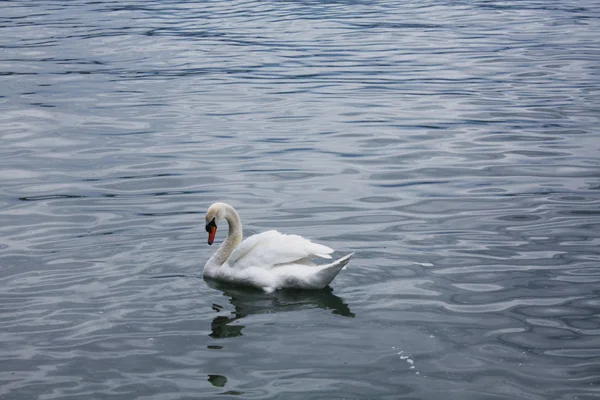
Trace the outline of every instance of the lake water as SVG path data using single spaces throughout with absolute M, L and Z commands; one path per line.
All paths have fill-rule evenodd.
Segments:
M 600 4 L 595 1 L 278 1 L 6 1 L 0 3 L 0 399 L 246 399 L 600 399 Z M 216 247 L 207 245 L 203 214 L 213 201 L 228 201 L 240 211 L 246 236 L 270 229 L 300 234 L 355 257 L 329 288 L 321 291 L 282 291 L 270 294 L 203 281 L 201 269 Z

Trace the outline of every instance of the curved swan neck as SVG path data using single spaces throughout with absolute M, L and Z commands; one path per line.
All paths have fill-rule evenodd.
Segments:
M 235 248 L 241 243 L 243 235 L 241 220 L 236 210 L 231 206 L 225 203 L 220 204 L 224 211 L 223 217 L 228 223 L 228 234 L 226 238 L 219 248 L 210 259 L 208 263 L 215 264 L 219 266 L 223 264 L 229 257 Z
M 239 241 L 236 243 L 236 247 L 241 241 L 243 233 L 242 229 L 242 225 L 240 217 L 236 210 L 231 206 L 229 204 L 223 203 L 223 205 L 226 211 L 224 217 L 228 221 L 229 230 L 227 240 L 231 238 L 235 238 Z

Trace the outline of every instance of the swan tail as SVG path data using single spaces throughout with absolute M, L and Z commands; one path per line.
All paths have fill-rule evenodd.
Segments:
M 351 253 L 347 255 L 333 262 L 333 263 L 322 266 L 318 274 L 318 281 L 325 287 L 330 284 L 342 269 L 347 265 L 354 253 Z

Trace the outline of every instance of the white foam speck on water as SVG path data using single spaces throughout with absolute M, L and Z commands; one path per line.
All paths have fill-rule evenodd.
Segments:
M 411 355 L 396 347 L 392 347 L 392 350 L 396 351 L 398 356 L 400 360 L 404 360 L 410 366 L 409 369 L 414 370 L 417 368 L 414 364 L 414 360 Z M 415 374 L 419 375 L 420 373 L 419 371 L 415 371 Z
M 425 267 L 432 267 L 435 266 L 431 263 L 424 263 L 416 262 L 413 264 L 419 265 Z

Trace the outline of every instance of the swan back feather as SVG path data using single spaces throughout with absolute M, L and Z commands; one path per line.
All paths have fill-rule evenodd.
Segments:
M 242 269 L 250 267 L 273 268 L 287 264 L 306 264 L 307 260 L 316 257 L 331 259 L 330 253 L 334 250 L 321 244 L 314 243 L 307 239 L 297 235 L 291 235 L 283 234 L 275 230 L 271 230 L 258 234 L 254 235 L 241 242 L 226 261 L 231 268 L 238 269 Z

